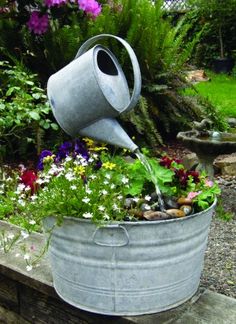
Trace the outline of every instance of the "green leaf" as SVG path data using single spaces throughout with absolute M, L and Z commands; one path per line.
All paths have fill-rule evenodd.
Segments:
M 57 124 L 53 123 L 52 122 L 51 127 L 53 130 L 58 130 L 59 128 Z
M 30 111 L 32 112 L 29 112 L 29 116 L 33 119 L 36 120 L 40 120 L 40 116 L 38 112 L 34 111 Z
M 45 129 L 49 129 L 50 128 L 50 124 L 48 122 L 44 122 L 46 123 L 43 123 L 43 128 Z
M 25 81 L 25 83 L 31 86 L 35 85 L 34 84 L 34 82 L 30 81 Z
M 33 98 L 37 100 L 38 99 L 41 97 L 41 94 L 37 93 L 33 93 L 32 96 Z

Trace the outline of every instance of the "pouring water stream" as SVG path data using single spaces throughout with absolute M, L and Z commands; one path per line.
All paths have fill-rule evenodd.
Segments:
M 134 152 L 134 153 L 143 165 L 148 173 L 150 174 L 151 178 L 152 181 L 155 187 L 155 190 L 157 195 L 159 206 L 161 211 L 164 212 L 165 210 L 164 200 L 163 200 L 161 192 L 158 185 L 157 180 L 154 174 L 151 166 L 144 154 L 141 153 L 139 149 L 136 149 Z

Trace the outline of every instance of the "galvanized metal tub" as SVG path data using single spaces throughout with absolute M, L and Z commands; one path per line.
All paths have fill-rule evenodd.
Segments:
M 55 289 L 60 297 L 70 304 L 87 311 L 110 315 L 136 315 L 154 313 L 173 308 L 183 303 L 193 296 L 198 289 L 204 258 L 204 254 L 206 247 L 209 227 L 216 202 L 211 207 L 203 212 L 182 218 L 160 221 L 123 222 L 102 227 L 98 227 L 90 221 L 71 217 L 66 218 L 60 227 L 56 226 L 53 230 L 49 249 L 49 253 Z M 45 223 L 46 229 L 52 228 L 55 218 L 46 218 Z

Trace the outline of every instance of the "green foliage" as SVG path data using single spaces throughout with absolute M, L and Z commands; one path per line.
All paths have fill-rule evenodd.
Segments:
M 162 1 L 136 0 L 114 0 L 112 1 L 103 1 L 102 14 L 95 19 L 90 19 L 74 9 L 73 5 L 63 6 L 53 9 L 52 14 L 53 18 L 50 30 L 44 35 L 35 37 L 25 25 L 26 21 L 18 15 L 7 17 L 20 29 L 20 35 L 14 46 L 18 48 L 17 52 L 24 63 L 39 74 L 42 81 L 46 82 L 49 75 L 59 69 L 72 60 L 81 44 L 90 37 L 99 34 L 104 33 L 117 35 L 127 40 L 133 48 L 137 56 L 141 69 L 143 85 L 143 96 L 140 101 L 139 106 L 129 117 L 124 116 L 124 121 L 135 126 L 135 131 L 144 141 L 144 145 L 148 144 L 154 148 L 163 144 L 163 137 L 176 135 L 178 131 L 188 128 L 193 119 L 201 120 L 203 112 L 199 106 L 179 94 L 177 90 L 185 83 L 182 72 L 191 55 L 201 35 L 201 30 L 190 37 L 192 23 L 183 18 L 174 25 L 162 9 Z M 113 40 L 107 40 L 101 43 L 109 46 L 121 63 L 131 87 L 133 79 L 133 75 L 128 55 L 122 46 Z M 26 0 L 18 5 L 23 17 L 26 17 Z M 2 35 L 13 32 L 10 25 Z M 7 43 L 0 37 L 0 45 Z M 10 45 L 9 52 L 13 54 L 13 49 Z
M 224 118 L 231 117 L 236 117 L 236 112 L 235 108 L 236 104 L 236 77 L 222 74 L 215 74 L 211 72 L 206 73 L 211 80 L 207 82 L 201 82 L 191 87 L 185 89 L 183 93 L 186 95 L 195 97 L 200 95 L 204 98 L 200 100 L 208 100 L 211 105 L 206 105 L 206 116 L 209 115 L 213 120 L 217 121 L 221 120 L 221 129 L 225 127 Z M 216 114 L 222 118 L 217 118 L 212 114 Z M 216 107 L 216 110 L 211 108 L 211 106 Z M 218 123 L 218 128 L 220 126 Z
M 58 125 L 52 122 L 50 114 L 50 108 L 44 91 L 40 86 L 35 75 L 23 69 L 21 65 L 13 66 L 5 61 L 1 61 L 0 64 L 1 95 L 0 102 L 0 140 L 2 153 L 5 152 L 9 155 L 13 156 L 21 151 L 24 153 L 28 150 L 30 145 L 36 148 L 36 152 L 41 151 L 42 132 L 51 129 L 58 130 Z
M 206 175 L 185 170 L 179 162 L 165 158 L 162 162 L 166 161 L 167 165 L 161 165 L 160 161 L 152 157 L 140 156 L 142 163 L 137 159 L 131 162 L 125 156 L 111 156 L 107 151 L 107 147 L 96 147 L 90 140 L 89 160 L 74 152 L 59 161 L 57 154 L 44 157 L 43 162 L 44 169 L 38 172 L 37 178 L 29 169 L 26 184 L 21 175 L 20 182 L 16 171 L 10 176 L 5 174 L 1 182 L 2 194 L 0 198 L 0 218 L 22 226 L 29 231 L 38 227 L 43 219 L 48 216 L 55 216 L 59 225 L 65 216 L 71 216 L 81 218 L 88 218 L 101 225 L 105 222 L 126 220 L 127 216 L 129 220 L 136 221 L 137 214 L 132 214 L 132 208 L 127 210 L 126 201 L 127 197 L 131 197 L 133 202 L 138 209 L 144 201 L 148 202 L 152 199 L 150 195 L 158 188 L 163 194 L 175 198 L 186 197 L 190 194 L 194 195 L 192 200 L 195 212 L 203 210 L 209 207 L 220 192 L 217 185 L 207 179 Z M 98 161 L 102 167 L 97 168 Z M 87 151 L 83 145 L 83 153 Z M 97 151 L 103 151 L 99 156 Z M 33 176 L 30 183 L 30 176 Z M 167 161 L 172 161 L 170 165 Z M 151 204 L 155 203 L 154 199 Z
M 204 32 L 202 35 L 200 46 L 198 47 L 198 51 L 203 51 L 203 53 L 198 52 L 199 59 L 208 60 L 212 60 L 212 58 L 219 57 L 224 57 L 225 55 L 229 55 L 231 50 L 234 49 L 235 39 L 235 30 L 236 8 L 236 0 L 212 0 L 208 1 L 202 0 L 188 0 L 191 7 L 191 10 L 189 14 L 190 19 L 194 18 L 198 26 L 204 26 Z M 205 49 L 208 52 L 204 53 Z
M 224 208 L 221 196 L 218 200 L 218 203 L 216 209 L 216 216 L 222 220 L 227 221 L 231 221 L 233 219 L 234 215 L 232 212 L 229 212 Z

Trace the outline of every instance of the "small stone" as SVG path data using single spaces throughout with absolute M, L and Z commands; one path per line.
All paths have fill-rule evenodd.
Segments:
M 185 215 L 185 214 L 182 210 L 178 209 L 168 209 L 167 211 L 166 209 L 166 213 L 175 218 L 184 217 Z
M 178 204 L 181 205 L 192 205 L 192 200 L 185 197 L 180 197 L 177 201 Z
M 168 197 L 164 199 L 165 203 L 165 205 L 168 207 L 166 208 L 178 209 L 178 204 L 176 200 L 172 198 Z
M 158 196 L 156 192 L 155 192 L 151 193 L 150 197 L 151 195 L 151 200 L 154 201 L 156 201 L 158 198 Z
M 185 214 L 186 215 L 192 214 L 191 213 L 192 211 L 192 207 L 189 205 L 183 205 L 180 207 L 180 211 L 181 209 Z
M 134 205 L 134 202 L 132 198 L 126 198 L 124 203 L 124 207 L 128 209 L 129 209 L 133 206 L 131 205 Z
M 143 218 L 144 214 L 143 216 L 144 213 L 138 209 L 130 209 L 129 212 L 130 214 L 138 218 Z
M 143 213 L 143 217 L 148 220 L 151 221 L 157 220 L 161 220 L 170 219 L 171 217 L 171 216 L 164 212 L 158 211 L 153 211 L 149 210 L 151 211 L 146 211 Z
M 141 206 L 141 210 L 145 212 L 146 211 L 147 211 L 151 210 L 151 206 L 147 204 L 143 203 Z

